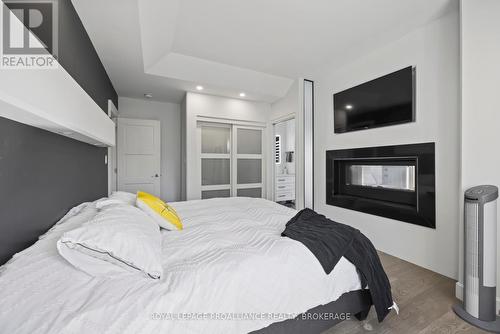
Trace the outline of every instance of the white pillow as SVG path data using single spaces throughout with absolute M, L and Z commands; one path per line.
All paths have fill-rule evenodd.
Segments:
M 106 206 L 120 204 L 135 205 L 136 199 L 136 194 L 120 191 L 114 191 L 108 198 L 104 198 L 97 201 L 96 203 L 96 207 L 99 211 L 100 210 Z
M 111 276 L 128 272 L 141 273 L 153 279 L 159 279 L 163 273 L 161 262 L 161 235 L 158 225 L 146 214 L 134 206 L 123 204 L 104 207 L 94 218 L 80 227 L 63 234 L 57 244 L 57 248 L 61 256 L 77 268 L 93 276 Z
M 97 209 L 100 210 L 107 206 L 112 205 L 127 205 L 127 204 L 120 200 L 105 198 L 97 201 L 96 204 L 95 203 Z
M 136 194 L 122 191 L 114 191 L 109 197 L 110 200 L 117 200 L 130 205 L 135 205 L 136 199 Z

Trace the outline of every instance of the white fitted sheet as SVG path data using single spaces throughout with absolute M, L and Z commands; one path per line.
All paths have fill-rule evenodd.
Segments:
M 162 231 L 162 263 L 164 274 L 160 280 L 152 280 L 133 274 L 112 278 L 100 278 L 92 277 L 73 267 L 58 254 L 55 243 L 64 232 L 79 226 L 93 217 L 96 212 L 95 203 L 85 203 L 73 209 L 34 245 L 20 253 L 0 269 L 0 333 L 222 333 L 247 333 L 320 305 L 337 300 L 342 294 L 362 288 L 355 267 L 343 257 L 330 274 L 326 275 L 314 255 L 299 242 L 280 236 L 287 221 L 297 212 L 263 199 L 231 198 L 171 203 L 183 221 L 184 231 Z M 193 321 L 184 318 L 194 316 L 199 318 Z

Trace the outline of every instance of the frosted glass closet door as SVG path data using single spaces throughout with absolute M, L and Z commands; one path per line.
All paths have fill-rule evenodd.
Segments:
M 244 197 L 252 197 L 259 198 L 263 197 L 263 173 L 264 169 L 263 160 L 263 130 L 260 128 L 244 127 L 235 126 L 233 136 L 236 148 L 234 171 L 236 171 L 234 179 L 235 189 L 235 196 Z
M 217 197 L 231 197 L 231 126 L 222 124 L 213 124 L 199 123 L 199 127 L 201 131 L 201 199 L 207 199 Z

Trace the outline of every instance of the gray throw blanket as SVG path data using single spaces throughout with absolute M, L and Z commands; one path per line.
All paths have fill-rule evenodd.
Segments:
M 357 268 L 363 288 L 368 285 L 379 322 L 383 321 L 393 304 L 390 284 L 376 251 L 369 239 L 358 230 L 352 227 L 332 221 L 310 209 L 304 209 L 288 222 L 282 235 L 303 243 L 316 257 L 322 266 L 326 274 L 330 273 L 343 256 Z

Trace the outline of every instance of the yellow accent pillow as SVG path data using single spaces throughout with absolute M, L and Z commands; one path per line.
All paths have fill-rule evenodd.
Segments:
M 142 210 L 146 213 L 157 222 L 160 227 L 169 230 L 182 230 L 183 226 L 179 217 L 174 209 L 160 199 L 155 196 L 145 192 L 139 191 L 137 193 L 136 206 Z

